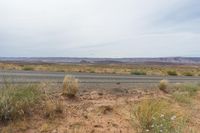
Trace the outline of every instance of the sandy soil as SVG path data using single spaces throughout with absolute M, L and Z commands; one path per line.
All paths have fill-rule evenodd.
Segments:
M 53 133 L 135 133 L 134 127 L 131 122 L 131 115 L 130 113 L 134 106 L 134 104 L 146 97 L 167 97 L 162 92 L 155 90 L 128 90 L 125 92 L 119 89 L 108 91 L 86 91 L 80 94 L 74 99 L 70 99 L 64 96 L 63 97 L 60 93 L 56 93 L 52 96 L 63 104 L 63 113 L 57 114 L 51 118 L 45 118 L 42 108 L 35 110 L 31 117 L 27 117 L 26 119 L 13 123 L 8 126 L 6 126 L 2 129 L 2 133 L 38 133 L 42 132 Z M 193 117 L 191 119 L 193 120 L 190 126 L 200 127 L 200 114 L 199 116 L 200 109 L 199 102 L 198 98 L 200 98 L 200 94 L 199 94 L 196 101 L 196 105 L 192 107 L 193 111 L 191 112 Z M 43 103 L 40 104 L 43 106 Z

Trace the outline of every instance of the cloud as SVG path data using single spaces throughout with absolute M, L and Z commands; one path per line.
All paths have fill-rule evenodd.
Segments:
M 200 3 L 196 0 L 171 0 L 167 1 L 153 0 L 122 0 L 75 0 L 71 1 L 61 0 L 36 0 L 32 1 L 22 0 L 8 0 L 6 1 L 0 0 L 0 56 L 49 56 L 102 57 L 149 57 L 170 56 L 189 56 L 198 55 L 199 43 L 200 11 L 199 7 Z M 165 49 L 171 49 L 169 51 Z
M 158 28 L 163 29 L 163 31 L 168 32 L 177 32 L 177 31 L 184 32 L 198 32 L 199 34 L 200 29 L 199 24 L 200 26 L 200 10 L 199 5 L 200 7 L 200 1 L 194 0 L 184 0 L 179 2 L 167 10 L 162 11 L 161 13 L 157 14 L 158 17 L 154 21 Z

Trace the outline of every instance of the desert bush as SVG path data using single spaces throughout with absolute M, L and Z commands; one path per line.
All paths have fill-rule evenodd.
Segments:
M 38 87 L 37 85 L 33 85 L 29 84 L 25 85 L 14 85 L 10 83 L 7 82 L 0 90 L 0 119 L 1 121 L 5 121 L 16 120 L 21 118 L 30 113 L 30 112 L 39 100 L 40 100 L 41 96 L 41 92 Z
M 147 99 L 138 103 L 131 113 L 131 118 L 134 125 L 138 131 L 144 133 L 144 132 L 155 133 L 181 133 L 184 127 L 185 121 L 184 117 L 178 113 L 171 110 L 170 106 L 168 102 L 160 99 Z
M 168 80 L 161 80 L 158 87 L 159 87 L 160 90 L 166 93 L 168 93 L 168 89 L 167 91 L 169 84 Z
M 176 71 L 167 71 L 167 74 L 171 76 L 177 76 L 178 75 Z
M 27 71 L 33 71 L 35 69 L 33 67 L 29 66 L 25 66 L 21 69 Z
M 134 71 L 130 73 L 133 75 L 146 75 L 146 72 L 142 71 Z
M 63 82 L 63 95 L 66 95 L 70 97 L 74 97 L 78 91 L 79 86 L 78 81 L 79 80 L 75 78 L 70 76 L 65 76 Z
M 55 72 L 66 72 L 64 71 L 66 70 L 60 69 Z
M 182 74 L 185 76 L 194 76 L 194 74 L 190 72 L 186 72 Z
M 95 70 L 91 69 L 88 71 L 91 73 L 95 73 Z

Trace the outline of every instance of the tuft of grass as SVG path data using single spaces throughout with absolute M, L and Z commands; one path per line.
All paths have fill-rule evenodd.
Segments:
M 64 107 L 63 102 L 62 102 L 58 100 L 49 99 L 49 101 L 48 99 L 45 103 L 45 106 L 44 111 L 46 119 L 47 118 L 54 119 L 57 114 L 62 114 L 64 110 Z
M 167 88 L 168 88 L 168 84 L 169 84 L 168 80 L 161 80 L 158 87 L 160 90 L 166 93 L 168 93 Z
M 181 92 L 183 93 L 178 92 L 180 93 L 176 92 L 173 94 L 174 99 L 178 102 L 181 103 L 190 104 L 191 103 L 191 99 L 188 93 L 185 93 Z
M 177 89 L 172 95 L 173 97 L 177 102 L 189 104 L 191 103 L 193 97 L 197 95 L 197 94 L 200 89 L 200 87 L 196 84 L 182 84 L 178 86 L 177 85 Z
M 147 73 L 143 71 L 134 71 L 130 73 L 133 75 L 147 75 Z
M 182 84 L 178 86 L 177 87 L 178 90 L 176 91 L 181 92 L 185 92 L 189 94 L 189 96 L 193 97 L 194 96 L 198 94 L 196 93 L 200 90 L 200 86 L 197 84 L 193 84 L 185 83 L 187 84 Z
M 66 95 L 70 97 L 74 97 L 78 91 L 79 87 L 78 79 L 75 78 L 70 76 L 65 76 L 63 82 L 63 95 Z
M 177 76 L 178 75 L 176 71 L 167 71 L 167 74 L 171 76 Z
M 22 70 L 27 71 L 33 71 L 35 69 L 33 67 L 29 66 L 24 66 L 22 69 Z
M 198 85 L 194 84 L 186 84 L 184 85 L 183 86 L 183 91 L 184 91 L 188 92 L 190 96 L 194 96 L 198 94 L 197 93 L 200 89 L 200 87 Z
M 139 132 L 146 133 L 144 132 L 155 133 L 181 133 L 183 129 L 185 124 L 185 120 L 183 116 L 171 110 L 170 106 L 168 102 L 160 99 L 147 99 L 138 103 L 132 112 L 131 116 L 134 125 L 138 131 Z
M 11 121 L 16 120 L 22 118 L 26 115 L 30 114 L 30 113 L 36 104 L 41 98 L 41 92 L 38 87 L 38 85 L 33 85 L 29 84 L 25 85 L 14 85 L 10 83 L 7 82 L 0 90 L 0 121 L 4 122 L 7 121 Z

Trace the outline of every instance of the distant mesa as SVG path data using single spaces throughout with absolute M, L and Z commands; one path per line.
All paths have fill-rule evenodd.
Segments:
M 123 64 L 123 62 L 122 61 L 108 60 L 104 60 L 102 61 L 95 61 L 96 64 Z
M 31 64 L 29 63 L 36 64 L 49 64 L 47 63 L 54 64 L 156 64 L 160 65 L 177 64 L 191 64 L 200 65 L 200 57 L 171 57 L 153 58 L 82 58 L 64 57 L 28 57 L 30 58 L 24 57 L 0 57 L 0 62 L 4 62 L 21 63 L 26 63 Z

